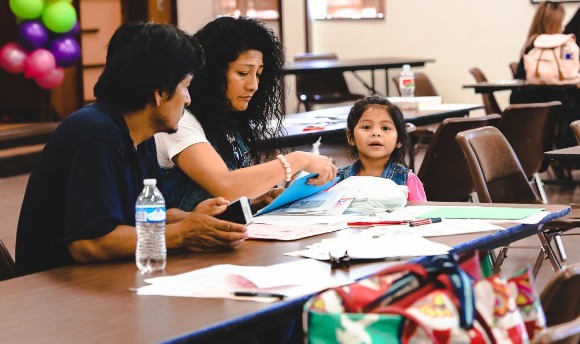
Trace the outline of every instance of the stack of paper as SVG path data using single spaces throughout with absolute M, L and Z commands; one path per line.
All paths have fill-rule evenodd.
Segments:
M 400 226 L 388 226 L 388 229 L 375 228 L 369 229 L 352 236 L 335 238 L 322 240 L 321 242 L 309 246 L 304 250 L 287 253 L 287 255 L 300 256 L 321 260 L 329 260 L 330 255 L 343 254 L 347 252 L 349 257 L 353 259 L 359 259 L 404 258 L 422 256 L 445 254 L 452 248 L 448 246 L 431 241 L 411 232 L 407 226 L 402 225 Z
M 332 277 L 329 272 L 329 266 L 314 260 L 302 259 L 287 263 L 265 266 L 216 265 L 211 267 L 173 276 L 168 276 L 146 279 L 147 285 L 137 289 L 137 295 L 154 295 L 184 297 L 219 298 L 244 299 L 261 302 L 273 302 L 279 300 L 279 295 L 289 298 L 312 294 L 327 288 L 351 283 L 352 280 L 342 277 Z M 235 293 L 256 293 L 256 296 L 235 296 Z M 271 297 L 266 295 L 277 295 Z

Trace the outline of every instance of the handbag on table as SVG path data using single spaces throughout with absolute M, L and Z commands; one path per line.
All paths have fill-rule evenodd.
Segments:
M 419 263 L 406 263 L 390 267 L 372 276 L 349 285 L 326 290 L 312 297 L 304 306 L 304 327 L 309 343 L 528 343 L 531 336 L 545 326 L 545 320 L 528 270 L 522 270 L 515 280 L 507 280 L 498 275 L 483 277 L 479 262 L 479 253 L 474 253 L 461 259 L 450 255 L 428 257 Z

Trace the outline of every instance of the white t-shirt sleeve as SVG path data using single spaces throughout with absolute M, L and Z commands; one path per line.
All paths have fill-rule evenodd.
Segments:
M 178 129 L 176 133 L 172 134 L 162 133 L 158 133 L 154 135 L 157 148 L 157 155 L 159 166 L 169 168 L 176 166 L 175 165 L 172 160 L 173 157 L 181 152 L 189 146 L 199 143 L 209 143 L 202 127 L 198 120 L 186 110 L 183 116 L 178 123 Z

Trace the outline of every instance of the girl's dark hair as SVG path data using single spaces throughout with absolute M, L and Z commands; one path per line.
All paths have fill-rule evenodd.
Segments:
M 283 117 L 282 105 L 283 87 L 283 73 L 285 58 L 282 44 L 274 32 L 259 21 L 245 17 L 220 17 L 210 22 L 193 35 L 193 40 L 198 42 L 204 50 L 206 64 L 200 74 L 195 77 L 189 88 L 192 101 L 189 109 L 201 124 L 208 139 L 217 144 L 219 153 L 225 158 L 233 158 L 231 146 L 227 139 L 227 134 L 238 131 L 248 146 L 252 162 L 258 164 L 261 160 L 261 153 L 272 154 L 272 150 L 260 147 L 259 142 L 264 139 L 277 137 L 281 133 Z M 230 112 L 230 103 L 225 94 L 227 84 L 226 75 L 230 63 L 238 59 L 240 55 L 249 50 L 257 50 L 263 54 L 264 69 L 259 79 L 259 86 L 244 112 Z
M 192 45 L 189 35 L 174 25 L 169 24 L 138 22 L 130 22 L 122 25 L 115 31 L 108 45 L 105 68 L 94 87 L 94 94 L 96 98 L 110 102 L 122 111 L 134 111 L 142 109 L 150 102 L 154 101 L 154 93 L 156 89 L 168 94 L 170 99 L 174 94 L 176 87 L 187 75 L 196 74 L 203 65 L 203 57 L 199 48 Z
M 349 130 L 349 138 L 354 141 L 354 130 L 362 115 L 368 108 L 379 106 L 384 106 L 394 122 L 396 130 L 398 135 L 397 142 L 401 144 L 401 147 L 395 148 L 390 157 L 390 161 L 409 167 L 414 158 L 414 154 L 411 140 L 406 128 L 406 124 L 401 110 L 397 105 L 393 104 L 387 99 L 383 97 L 373 95 L 365 97 L 356 101 L 350 111 L 347 120 L 347 127 Z M 358 158 L 358 148 L 353 144 L 351 153 L 354 158 Z

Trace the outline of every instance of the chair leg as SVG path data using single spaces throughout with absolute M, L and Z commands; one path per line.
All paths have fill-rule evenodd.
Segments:
M 533 179 L 537 189 L 538 189 L 540 196 L 541 199 L 544 204 L 548 204 L 548 200 L 547 195 L 544 188 L 544 184 L 542 181 L 538 172 L 537 172 L 533 174 Z
M 532 273 L 532 275 L 534 278 L 535 279 L 542 265 L 544 260 L 546 259 L 546 255 L 545 251 L 543 247 L 540 247 L 540 251 L 536 260 L 533 266 Z
M 552 265 L 553 271 L 557 272 L 561 270 L 561 265 L 555 254 L 555 253 L 550 244 L 550 238 L 546 234 L 541 231 L 541 232 L 537 233 L 540 240 L 542 246 L 541 247 L 543 251 L 544 255 L 544 259 L 548 259 Z M 536 270 L 539 270 L 539 266 L 538 269 Z
M 498 274 L 500 272 L 502 263 L 507 257 L 507 253 L 509 246 L 501 246 L 498 251 L 497 256 L 494 251 L 490 251 L 490 257 L 492 264 L 492 270 L 494 274 Z
M 469 196 L 470 198 L 470 202 L 473 203 L 479 203 L 479 201 L 478 196 L 476 192 L 472 192 Z
M 560 262 L 563 262 L 567 260 L 567 256 L 562 240 L 561 236 L 558 234 L 557 234 L 553 236 L 555 244 L 556 244 L 556 248 L 558 252 L 560 258 Z

